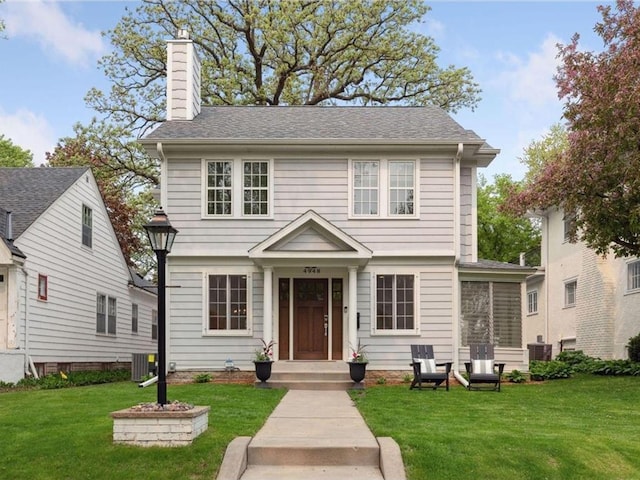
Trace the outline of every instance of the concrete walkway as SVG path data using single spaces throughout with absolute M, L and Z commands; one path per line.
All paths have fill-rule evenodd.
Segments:
M 347 393 L 343 391 L 290 390 L 285 396 L 255 437 L 238 437 L 228 447 L 217 480 L 284 480 L 295 479 L 314 480 L 337 479 L 362 480 L 402 480 L 406 478 L 399 448 L 391 438 L 375 438 L 369 429 Z

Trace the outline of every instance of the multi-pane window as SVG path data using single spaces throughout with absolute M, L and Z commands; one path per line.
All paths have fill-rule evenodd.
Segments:
M 265 161 L 245 161 L 243 164 L 243 215 L 268 215 L 269 197 L 269 164 Z
M 45 302 L 48 298 L 48 277 L 44 275 L 40 274 L 38 276 L 38 299 L 41 300 L 45 300 Z
M 631 290 L 640 289 L 640 260 L 637 260 L 628 264 L 627 290 Z
M 565 301 L 565 307 L 571 307 L 575 306 L 576 302 L 577 281 L 573 280 L 565 283 L 565 293 L 564 297 Z
M 576 218 L 575 214 L 566 214 L 563 218 L 563 240 L 566 242 L 570 241 L 572 232 L 575 228 Z
M 519 283 L 469 281 L 462 281 L 461 286 L 461 325 L 462 345 L 466 346 L 475 343 L 487 343 L 502 347 L 522 348 L 521 292 Z
M 527 313 L 530 314 L 534 314 L 538 313 L 538 294 L 537 290 L 535 290 L 527 292 Z
M 131 329 L 132 333 L 137 333 L 138 331 L 138 321 L 139 309 L 137 304 L 132 304 L 132 316 Z
M 233 184 L 232 180 L 233 170 L 232 161 L 211 161 L 207 163 L 207 214 L 212 215 L 231 215 L 233 211 L 232 208 L 232 200 L 233 194 L 232 190 Z
M 414 162 L 400 161 L 391 161 L 389 164 L 389 215 L 414 215 L 414 190 L 415 186 L 414 175 L 415 166 Z
M 151 335 L 153 340 L 157 340 L 158 338 L 158 311 L 154 309 L 152 312 Z
M 415 275 L 397 275 L 381 274 L 376 276 L 376 330 L 413 330 L 415 326 Z
M 106 296 L 101 294 L 97 294 L 96 301 L 96 329 L 97 333 L 106 333 Z
M 207 323 L 207 330 L 212 331 L 238 331 L 247 330 L 248 308 L 248 280 L 247 275 L 208 275 L 208 299 L 209 307 Z
M 353 184 L 354 186 L 353 215 L 378 215 L 379 181 L 379 162 L 375 161 L 353 161 Z
M 108 297 L 108 301 L 107 332 L 109 334 L 116 335 L 117 306 L 117 302 L 116 298 Z
M 92 248 L 92 209 L 85 205 L 82 205 L 82 244 L 88 247 Z

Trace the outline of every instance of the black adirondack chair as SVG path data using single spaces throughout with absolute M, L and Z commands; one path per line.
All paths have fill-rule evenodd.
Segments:
M 465 366 L 469 382 L 467 388 L 469 390 L 479 390 L 483 389 L 487 390 L 500 391 L 501 381 L 501 377 L 506 363 L 495 363 L 494 346 L 489 344 L 470 344 L 470 362 L 465 362 Z
M 452 366 L 452 362 L 436 363 L 432 345 L 411 345 L 412 363 L 414 377 L 411 384 L 410 389 L 416 388 L 423 389 L 423 383 L 432 384 L 428 386 L 435 390 L 444 382 L 448 392 L 449 388 L 449 376 Z

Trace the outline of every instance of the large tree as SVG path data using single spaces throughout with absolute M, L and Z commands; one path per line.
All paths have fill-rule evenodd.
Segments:
M 483 175 L 479 176 L 477 192 L 478 253 L 478 258 L 514 263 L 518 264 L 521 253 L 525 253 L 526 265 L 535 266 L 540 264 L 540 243 L 541 239 L 539 225 L 535 220 L 514 215 L 500 209 L 509 194 L 520 187 L 520 183 L 513 180 L 509 174 L 494 175 L 493 183 L 489 183 Z
M 33 155 L 30 150 L 26 150 L 15 144 L 8 138 L 1 134 L 0 135 L 0 167 L 33 167 Z
M 527 188 L 513 199 L 514 210 L 521 213 L 529 209 L 542 209 L 557 206 L 574 215 L 576 219 L 573 235 L 600 254 L 612 253 L 616 256 L 640 255 L 640 101 L 640 83 L 637 78 L 640 67 L 640 9 L 628 0 L 618 0 L 615 10 L 609 6 L 598 7 L 603 20 L 595 25 L 595 30 L 605 43 L 603 51 L 595 52 L 579 50 L 579 36 L 575 35 L 569 44 L 558 46 L 561 63 L 556 79 L 560 97 L 564 99 L 564 116 L 567 122 L 568 136 L 567 148 L 558 154 L 541 169 Z

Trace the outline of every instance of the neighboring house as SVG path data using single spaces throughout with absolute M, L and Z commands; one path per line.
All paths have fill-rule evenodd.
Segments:
M 474 342 L 496 342 L 498 355 L 512 368 L 527 369 L 528 353 L 522 342 L 522 297 L 525 276 L 533 270 L 515 265 L 477 261 L 476 214 L 476 169 L 487 166 L 498 152 L 472 131 L 464 129 L 438 107 L 200 106 L 199 63 L 191 40 L 169 41 L 167 120 L 141 142 L 161 163 L 161 203 L 178 232 L 168 263 L 168 328 L 167 360 L 179 371 L 220 370 L 228 358 L 242 369 L 252 369 L 251 360 L 262 339 L 275 341 L 275 360 L 347 360 L 357 344 L 365 344 L 371 370 L 409 370 L 410 343 L 433 343 L 438 358 L 461 365 L 469 356 L 467 345 Z
M 559 209 L 551 209 L 541 214 L 542 222 L 542 269 L 527 279 L 527 314 L 525 322 L 526 341 L 535 342 L 538 335 L 542 336 L 544 342 L 551 344 L 554 358 L 561 350 L 581 350 L 588 355 L 605 359 L 616 359 L 627 358 L 626 345 L 630 337 L 637 335 L 640 330 L 640 261 L 636 258 L 616 258 L 612 255 L 603 258 L 580 242 L 570 243 L 568 234 L 572 220 Z
M 0 313 L 0 380 L 16 382 L 28 371 L 44 374 L 64 370 L 106 368 L 116 363 L 128 368 L 133 353 L 154 353 L 157 341 L 152 338 L 152 316 L 157 307 L 157 297 L 150 284 L 129 270 L 121 251 L 96 182 L 89 168 L 0 168 Z

